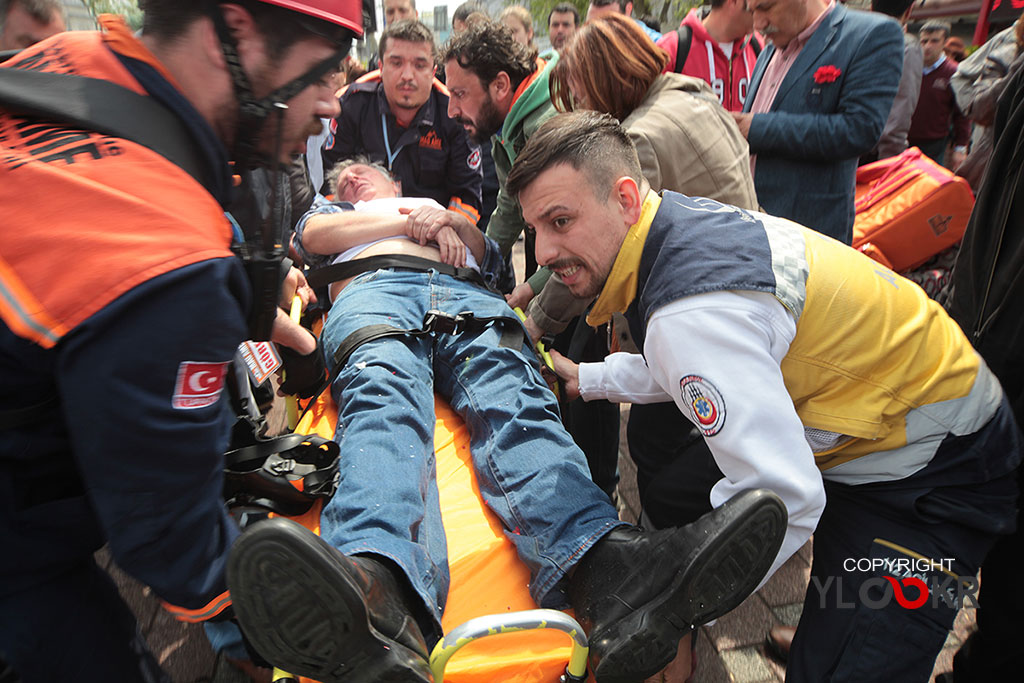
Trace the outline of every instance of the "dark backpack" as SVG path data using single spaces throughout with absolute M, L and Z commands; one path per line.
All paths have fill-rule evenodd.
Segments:
M 692 30 L 689 25 L 681 24 L 676 30 L 678 47 L 673 71 L 681 74 L 692 44 Z M 754 52 L 755 58 L 759 56 L 762 47 L 752 34 L 749 40 L 749 44 Z

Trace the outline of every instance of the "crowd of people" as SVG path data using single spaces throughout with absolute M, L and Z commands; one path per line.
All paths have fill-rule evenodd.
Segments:
M 598 682 L 693 681 L 695 629 L 737 607 L 813 536 L 812 576 L 797 629 L 770 634 L 792 680 L 926 681 L 962 603 L 935 597 L 982 579 L 980 627 L 958 654 L 951 681 L 1011 680 L 1022 664 L 1012 642 L 1024 594 L 1012 576 L 1024 549 L 1017 523 L 1024 372 L 1016 358 L 1017 217 L 1024 17 L 966 57 L 947 24 L 931 20 L 909 33 L 912 0 L 872 0 L 869 12 L 832 0 L 712 0 L 663 34 L 622 0 L 554 4 L 542 25 L 525 6 L 511 5 L 495 18 L 471 0 L 454 10 L 451 39 L 439 46 L 411 0 L 385 0 L 377 52 L 364 67 L 349 54 L 371 5 L 350 0 L 144 0 L 141 32 L 107 15 L 96 32 L 66 32 L 55 0 L 0 1 L 0 157 L 0 201 L 6 216 L 0 250 L 0 537 L 8 557 L 0 569 L 0 659 L 20 681 L 169 681 L 93 552 L 106 545 L 118 566 L 151 588 L 174 618 L 206 625 L 212 642 L 254 676 L 269 664 L 325 682 L 426 682 L 450 583 L 434 470 L 434 394 L 442 396 L 466 422 L 479 490 L 531 574 L 530 594 L 539 606 L 573 610 L 590 638 L 589 670 Z M 289 390 L 308 398 L 327 390 L 337 406 L 341 466 L 317 536 L 283 518 L 240 529 L 222 501 L 224 454 L 237 434 L 236 350 L 244 340 L 276 342 Z M 947 310 L 911 282 L 852 248 L 857 168 L 913 147 L 967 179 L 978 195 Z M 620 521 L 615 507 L 620 403 L 632 404 L 626 433 L 647 529 Z M 319 339 L 286 313 L 295 300 L 324 314 Z M 910 587 L 937 594 L 913 610 L 891 597 Z M 518 280 L 511 253 L 522 239 L 527 269 Z M 534 345 L 541 339 L 552 349 L 546 377 Z

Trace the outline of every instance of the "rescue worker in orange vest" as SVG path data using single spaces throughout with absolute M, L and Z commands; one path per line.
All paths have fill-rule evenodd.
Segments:
M 274 165 L 304 151 L 307 136 L 338 111 L 329 76 L 361 30 L 361 0 L 146 0 L 143 31 L 137 37 L 117 17 L 102 17 L 100 32 L 60 33 L 29 48 L 2 64 L 9 84 L 20 71 L 68 74 L 106 81 L 83 90 L 114 84 L 142 96 L 179 120 L 194 174 L 144 145 L 0 104 L 0 201 L 4 215 L 0 254 L 0 542 L 0 655 L 24 682 L 169 680 L 148 651 L 132 613 L 92 554 L 106 543 L 120 568 L 152 588 L 175 618 L 195 622 L 231 616 L 224 569 L 229 550 L 238 533 L 221 500 L 223 457 L 233 416 L 223 399 L 226 370 L 247 330 L 254 289 L 231 245 L 239 235 L 224 212 L 233 192 L 229 158 L 237 169 Z M 294 326 L 283 338 L 277 325 L 274 339 L 287 338 L 301 354 L 316 350 L 313 338 Z

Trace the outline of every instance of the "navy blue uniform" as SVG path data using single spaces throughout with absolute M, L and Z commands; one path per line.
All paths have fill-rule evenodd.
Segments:
M 331 123 L 331 132 L 324 146 L 325 172 L 337 162 L 358 155 L 364 155 L 388 168 L 400 183 L 402 196 L 429 197 L 451 210 L 458 211 L 474 223 L 480 220 L 482 179 L 480 149 L 471 143 L 464 128 L 446 115 L 449 97 L 444 85 L 435 79 L 429 99 L 418 111 L 412 124 L 407 129 L 399 126 L 388 105 L 378 71 L 366 75 L 348 87 L 340 98 L 341 114 Z
M 0 411 L 7 423 L 0 431 L 0 651 L 24 681 L 155 681 L 162 675 L 140 640 L 134 618 L 108 576 L 96 565 L 92 554 L 106 543 L 120 568 L 149 586 L 176 618 L 194 622 L 223 615 L 230 603 L 223 570 L 230 546 L 239 533 L 222 502 L 223 458 L 233 416 L 224 398 L 225 373 L 247 331 L 246 313 L 251 298 L 248 277 L 231 251 L 232 229 L 222 210 L 231 184 L 225 150 L 205 121 L 152 64 L 115 52 L 117 46 L 135 42 L 126 26 L 103 23 L 107 33 L 66 32 L 26 50 L 5 67 L 46 69 L 48 65 L 143 90 L 182 119 L 215 180 L 205 186 L 153 151 L 121 139 L 0 112 L 0 202 L 5 208 L 5 234 L 0 246 Z

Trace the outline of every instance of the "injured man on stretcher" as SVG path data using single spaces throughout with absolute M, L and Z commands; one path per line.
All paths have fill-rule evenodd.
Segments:
M 786 509 L 773 493 L 763 490 L 744 492 L 689 526 L 647 532 L 622 522 L 606 495 L 591 481 L 586 460 L 560 422 L 555 396 L 540 375 L 538 360 L 517 317 L 492 286 L 508 271 L 497 247 L 469 221 L 429 200 L 400 197 L 386 169 L 358 160 L 338 165 L 336 202 L 310 210 L 297 227 L 298 248 L 311 267 L 374 257 L 395 257 L 330 286 L 333 303 L 321 336 L 329 368 L 341 347 L 342 365 L 331 368 L 331 392 L 339 410 L 335 438 L 342 450 L 338 492 L 323 510 L 320 538 L 283 519 L 251 526 L 235 545 L 228 569 L 229 584 L 241 628 L 256 651 L 275 666 L 322 681 L 430 681 L 428 649 L 438 638 L 449 581 L 445 532 L 441 522 L 433 449 L 434 391 L 448 400 L 467 425 L 474 469 L 485 504 L 497 515 L 531 575 L 530 593 L 540 607 L 572 608 L 590 638 L 590 666 L 598 681 L 640 681 L 664 668 L 676 655 L 678 643 L 691 629 L 733 609 L 757 587 L 775 558 L 786 526 Z

